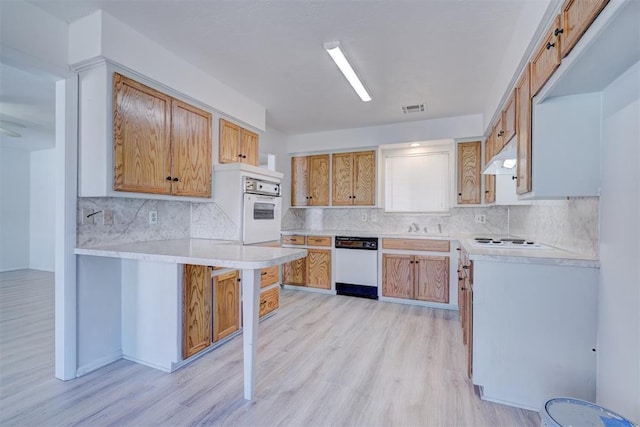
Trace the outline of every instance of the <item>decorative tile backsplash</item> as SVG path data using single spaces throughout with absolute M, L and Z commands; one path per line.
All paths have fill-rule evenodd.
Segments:
M 237 224 L 229 218 L 217 204 L 213 203 L 191 203 L 191 238 L 198 238 L 220 239 L 237 240 L 241 239 L 241 224 Z

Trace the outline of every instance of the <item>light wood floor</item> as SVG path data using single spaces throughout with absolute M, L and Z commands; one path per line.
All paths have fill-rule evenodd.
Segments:
M 241 337 L 174 373 L 169 374 L 122 360 L 75 380 L 64 382 L 55 379 L 53 361 L 54 299 L 53 274 L 28 270 L 0 274 L 0 426 L 114 425 L 125 426 L 177 425 L 290 426 L 537 426 L 540 421 L 536 413 L 480 401 L 465 373 L 466 362 L 457 313 L 440 310 L 372 301 L 363 299 L 288 291 L 282 292 L 280 312 L 260 325 L 256 399 L 252 403 L 242 400 L 242 364 Z

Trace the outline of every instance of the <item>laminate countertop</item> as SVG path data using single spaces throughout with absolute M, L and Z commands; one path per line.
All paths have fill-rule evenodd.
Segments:
M 140 260 L 171 263 L 201 265 L 245 269 L 256 269 L 269 267 L 305 257 L 307 253 L 305 249 L 250 246 L 243 246 L 241 242 L 235 241 L 207 239 L 175 239 L 171 240 L 148 241 L 75 248 L 75 254 Z

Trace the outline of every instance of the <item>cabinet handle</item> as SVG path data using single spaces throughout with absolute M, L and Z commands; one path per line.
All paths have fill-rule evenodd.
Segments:
M 167 176 L 166 179 L 167 181 L 171 181 L 172 179 L 172 177 L 171 176 Z
M 172 181 L 174 182 L 178 182 L 180 180 L 176 177 L 174 177 Z
M 546 45 L 546 49 L 548 50 L 555 46 L 555 43 L 548 42 Z
M 238 157 L 242 158 L 242 154 L 238 154 Z
M 261 276 L 264 276 L 268 274 L 267 272 L 263 272 L 262 271 Z
M 458 251 L 462 250 L 460 248 L 456 248 L 457 252 Z
M 461 290 L 464 291 L 467 289 L 463 287 L 462 286 Z
M 461 267 L 464 269 L 468 269 L 470 267 L 466 266 Z
M 487 190 L 486 189 L 485 194 L 489 194 L 490 192 L 491 191 Z
M 519 178 L 516 176 L 512 176 L 512 180 L 516 180 Z
M 503 136 L 504 132 L 503 130 L 500 130 L 497 135 L 497 136 L 501 137 L 499 136 Z
M 554 36 L 556 36 L 557 38 L 558 35 L 563 33 L 565 31 L 562 29 L 556 28 L 554 31 Z

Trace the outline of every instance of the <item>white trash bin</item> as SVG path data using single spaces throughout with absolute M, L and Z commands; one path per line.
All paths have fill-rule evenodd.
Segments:
M 616 427 L 639 427 L 629 420 L 609 410 L 589 402 L 582 400 L 570 398 L 555 398 L 547 401 L 540 412 L 541 424 L 544 427 L 589 427 L 593 426 Z

